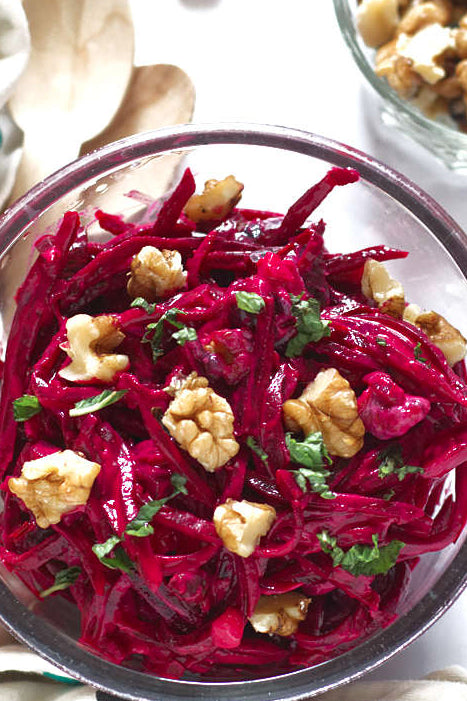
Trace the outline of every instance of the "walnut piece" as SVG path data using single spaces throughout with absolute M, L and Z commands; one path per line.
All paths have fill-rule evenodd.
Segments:
M 9 490 L 22 500 L 27 508 L 32 511 L 39 527 L 44 529 L 59 522 L 62 515 L 71 511 L 77 507 L 86 504 L 94 481 L 101 469 L 99 464 L 88 460 L 71 450 L 63 450 L 24 463 L 20 477 L 9 479 L 8 484 Z
M 208 380 L 191 372 L 187 383 L 183 381 L 179 389 L 175 389 L 175 396 L 166 411 L 162 419 L 164 425 L 179 444 L 185 450 L 203 466 L 206 471 L 212 472 L 222 466 L 238 453 L 239 445 L 235 439 L 233 430 L 234 416 L 231 408 L 227 400 L 216 393 L 208 384 Z
M 404 311 L 403 318 L 425 332 L 432 342 L 435 345 L 441 350 L 450 366 L 454 365 L 465 357 L 467 348 L 467 342 L 459 330 L 450 324 L 444 317 L 433 311 L 422 311 L 416 304 L 409 304 Z
M 323 442 L 330 454 L 347 458 L 351 457 L 359 451 L 363 444 L 363 438 L 365 431 L 363 423 L 358 414 L 357 401 L 355 394 L 347 380 L 334 368 L 320 371 L 313 381 L 309 383 L 299 398 L 287 400 L 283 406 L 283 411 L 285 423 L 288 429 L 295 432 L 302 431 L 305 435 L 320 431 L 323 437 Z
M 181 255 L 178 251 L 165 249 L 160 250 L 153 246 L 144 246 L 134 258 L 131 263 L 130 275 L 127 285 L 127 290 L 131 298 L 143 297 L 147 302 L 152 302 L 184 287 L 187 275 L 183 268 Z
M 79 382 L 97 379 L 105 383 L 111 382 L 117 372 L 125 370 L 129 365 L 129 356 L 117 354 L 110 352 L 121 343 L 125 335 L 119 330 L 113 317 L 105 315 L 94 317 L 84 314 L 78 314 L 68 319 L 66 324 L 67 338 L 67 343 L 60 346 L 73 361 L 58 372 L 62 378 L 71 382 Z
M 412 61 L 413 70 L 421 76 L 425 82 L 431 85 L 436 83 L 446 76 L 446 72 L 443 66 L 439 65 L 438 58 L 448 51 L 455 49 L 455 40 L 450 28 L 436 23 L 424 27 L 412 36 L 405 34 L 400 34 L 397 41 L 397 53 L 401 56 Z
M 373 259 L 368 259 L 365 263 L 361 283 L 362 292 L 366 297 L 375 301 L 381 310 L 394 316 L 401 317 L 405 306 L 405 296 L 403 287 L 399 282 L 391 277 L 385 266 L 381 263 Z
M 260 633 L 271 634 L 275 634 L 281 636 L 289 636 L 294 634 L 297 630 L 300 622 L 305 620 L 311 599 L 305 597 L 296 591 L 283 594 L 266 596 L 260 596 L 259 600 L 249 620 L 255 631 Z
M 216 507 L 213 518 L 216 531 L 227 549 L 245 558 L 250 556 L 257 546 L 261 537 L 267 534 L 276 516 L 275 509 L 269 505 L 250 502 L 245 500 L 239 501 L 228 499 L 225 503 Z
M 363 0 L 357 9 L 356 20 L 358 29 L 366 45 L 372 47 L 378 47 L 387 42 L 393 37 L 399 22 L 399 4 L 398 0 Z
M 452 8 L 450 2 L 445 0 L 437 0 L 420 2 L 412 5 L 403 16 L 397 28 L 398 33 L 404 33 L 409 35 L 413 35 L 429 25 L 433 24 L 446 25 L 451 21 Z
M 230 175 L 220 181 L 213 179 L 206 182 L 203 193 L 199 195 L 193 195 L 188 201 L 185 207 L 184 212 L 187 217 L 194 222 L 210 221 L 222 221 L 227 216 L 240 200 L 243 188 L 243 184 L 237 181 L 234 176 Z

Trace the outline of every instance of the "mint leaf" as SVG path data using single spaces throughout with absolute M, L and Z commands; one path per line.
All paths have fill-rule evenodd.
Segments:
M 13 412 L 15 421 L 20 422 L 24 422 L 40 412 L 42 408 L 37 397 L 33 395 L 26 394 L 13 401 Z
M 396 474 L 399 480 L 402 481 L 407 474 L 423 473 L 424 469 L 418 466 L 408 465 L 405 464 L 402 456 L 402 447 L 398 444 L 394 444 L 389 446 L 379 453 L 378 457 L 380 461 L 378 468 L 378 476 L 381 480 L 392 474 Z
M 130 308 L 141 308 L 149 314 L 153 314 L 156 308 L 156 304 L 151 304 L 147 302 L 147 300 L 142 297 L 136 297 L 131 303 Z
M 320 306 L 318 301 L 314 298 L 302 299 L 302 295 L 298 296 L 290 295 L 292 303 L 292 307 L 291 311 L 296 320 L 296 335 L 288 342 L 285 353 L 287 357 L 295 357 L 301 355 L 306 345 L 310 342 L 317 342 L 322 338 L 330 334 L 329 321 L 322 321 L 320 315 Z
M 414 356 L 416 360 L 423 363 L 428 363 L 427 359 L 423 357 L 421 347 L 421 342 L 418 342 L 414 348 Z
M 178 473 L 173 473 L 170 478 L 171 483 L 175 490 L 173 496 L 177 494 L 181 493 L 185 495 L 189 493 L 188 492 L 186 486 L 186 477 Z
M 54 583 L 52 586 L 40 592 L 40 597 L 44 598 L 57 591 L 64 590 L 73 584 L 78 578 L 81 573 L 81 568 L 77 566 L 73 566 L 71 567 L 65 568 L 56 573 Z
M 114 390 L 106 389 L 101 393 L 92 397 L 79 401 L 75 405 L 69 412 L 70 417 L 75 417 L 98 411 L 118 401 L 126 394 L 127 390 Z
M 265 301 L 261 296 L 256 293 L 251 293 L 244 291 L 235 292 L 235 294 L 238 308 L 249 313 L 256 314 L 260 313 L 264 309 L 265 305 Z
M 142 339 L 142 342 L 148 342 L 151 346 L 153 362 L 155 363 L 160 356 L 163 355 L 163 351 L 160 346 L 162 341 L 164 330 L 164 322 L 168 322 L 179 328 L 183 328 L 184 325 L 176 320 L 177 314 L 185 314 L 185 312 L 176 308 L 171 308 L 161 316 L 157 322 L 151 323 L 146 326 L 146 331 Z
M 303 441 L 298 441 L 289 433 L 287 433 L 285 439 L 291 460 L 304 466 L 296 470 L 292 470 L 296 483 L 305 494 L 310 487 L 314 493 L 318 493 L 322 498 L 333 499 L 337 496 L 329 489 L 326 480 L 332 473 L 326 469 L 325 464 L 330 465 L 332 461 L 324 444 L 323 437 L 321 432 L 310 433 Z
M 267 454 L 258 444 L 252 436 L 248 436 L 246 439 L 246 444 L 263 462 L 267 463 L 269 458 Z
M 118 535 L 114 535 L 110 537 L 106 541 L 102 543 L 98 543 L 92 546 L 92 550 L 99 560 L 101 560 L 113 550 L 117 544 L 121 542 L 122 538 Z
M 359 544 L 352 546 L 349 550 L 345 551 L 337 545 L 337 539 L 330 536 L 325 530 L 317 536 L 323 551 L 332 557 L 334 567 L 340 566 L 341 567 L 355 576 L 373 576 L 379 574 L 385 574 L 390 568 L 394 566 L 401 550 L 405 545 L 402 541 L 394 540 L 384 546 L 378 547 L 378 534 L 372 534 L 373 546 L 365 544 Z
M 387 341 L 382 337 L 377 336 L 376 338 L 376 342 L 379 346 L 384 347 L 388 346 L 387 345 Z
M 184 326 L 179 330 L 173 333 L 172 336 L 173 339 L 176 340 L 179 345 L 184 346 L 186 342 L 193 341 L 197 339 L 197 334 L 196 330 L 192 327 Z
M 122 540 L 121 536 L 113 535 L 108 540 L 103 543 L 99 543 L 92 546 L 93 551 L 103 565 L 111 569 L 119 569 L 125 572 L 131 572 L 134 568 L 133 564 L 127 553 L 120 544 Z M 112 557 L 107 556 L 112 552 Z

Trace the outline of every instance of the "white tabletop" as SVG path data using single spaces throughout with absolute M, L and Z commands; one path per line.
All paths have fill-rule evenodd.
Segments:
M 132 0 L 136 35 L 136 64 L 173 63 L 185 70 L 192 80 L 196 90 L 195 122 L 250 122 L 274 124 L 303 129 L 343 142 L 366 152 L 403 173 L 438 200 L 458 223 L 467 229 L 467 198 L 460 193 L 467 188 L 467 177 L 451 173 L 420 146 L 416 145 L 405 136 L 380 122 L 371 99 L 340 35 L 330 0 L 155 0 Z M 405 651 L 397 655 L 369 676 L 378 679 L 415 678 L 453 664 L 467 665 L 467 591 L 445 615 Z

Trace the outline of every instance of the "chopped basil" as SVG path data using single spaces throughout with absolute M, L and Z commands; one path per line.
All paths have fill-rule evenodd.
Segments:
M 75 417 L 98 411 L 118 401 L 126 394 L 127 390 L 114 390 L 106 389 L 101 393 L 92 397 L 79 401 L 75 405 L 69 412 L 70 417 Z
M 173 339 L 176 340 L 179 345 L 184 346 L 187 341 L 193 341 L 197 339 L 197 334 L 196 330 L 192 327 L 184 326 L 179 330 L 173 333 L 172 336 Z
M 328 499 L 333 499 L 337 496 L 329 489 L 326 480 L 332 473 L 325 468 L 325 463 L 332 464 L 332 460 L 329 455 L 323 441 L 323 437 L 321 432 L 310 433 L 303 441 L 297 441 L 289 432 L 285 438 L 287 447 L 289 450 L 291 460 L 304 466 L 296 470 L 292 470 L 296 483 L 304 493 L 307 493 L 309 487 L 323 498 Z
M 402 456 L 402 447 L 398 444 L 394 444 L 389 446 L 384 450 L 379 453 L 378 457 L 380 461 L 378 468 L 378 476 L 381 480 L 392 474 L 396 474 L 399 480 L 402 481 L 407 474 L 423 473 L 423 468 L 418 466 L 408 465 L 405 464 Z
M 416 360 L 422 363 L 428 363 L 427 359 L 422 356 L 421 343 L 422 342 L 418 342 L 414 348 L 414 356 Z
M 140 508 L 136 517 L 129 522 L 126 527 L 124 534 L 137 537 L 145 537 L 154 533 L 154 529 L 150 522 L 166 502 L 181 493 L 187 494 L 186 485 L 186 478 L 182 475 L 176 473 L 171 476 L 171 483 L 174 489 L 173 493 L 166 497 L 148 502 Z M 92 547 L 93 552 L 104 565 L 113 569 L 120 569 L 126 572 L 130 572 L 133 567 L 132 563 L 126 552 L 119 544 L 123 541 L 123 537 L 117 535 L 113 535 L 104 542 L 96 544 Z M 112 557 L 107 556 L 112 552 Z
M 44 590 L 40 593 L 40 597 L 44 598 L 57 591 L 64 590 L 73 584 L 78 578 L 81 573 L 81 568 L 77 566 L 72 566 L 63 569 L 56 573 L 54 583 L 52 586 Z
M 340 566 L 341 567 L 355 576 L 365 575 L 366 576 L 371 576 L 379 574 L 384 574 L 394 565 L 401 550 L 405 545 L 403 542 L 396 540 L 391 541 L 387 546 L 378 547 L 378 534 L 372 534 L 373 546 L 364 544 L 359 544 L 352 546 L 349 550 L 345 551 L 337 545 L 337 538 L 331 537 L 327 531 L 323 531 L 317 536 L 323 551 L 332 557 L 334 567 Z
M 256 314 L 260 313 L 264 309 L 265 305 L 265 301 L 261 296 L 256 293 L 251 293 L 244 291 L 235 292 L 235 294 L 238 308 L 249 313 Z
M 292 313 L 296 320 L 296 335 L 288 342 L 285 353 L 287 357 L 295 357 L 301 355 L 306 345 L 310 342 L 316 342 L 330 334 L 329 321 L 322 321 L 320 315 L 320 306 L 318 301 L 314 298 L 302 299 L 302 295 L 298 296 L 290 295 L 292 303 Z
M 395 494 L 395 490 L 393 489 L 391 489 L 381 497 L 386 501 L 388 501 L 392 499 Z
M 13 412 L 15 421 L 20 422 L 24 422 L 40 412 L 42 408 L 38 399 L 35 395 L 30 395 L 26 394 L 13 401 Z
M 248 436 L 246 440 L 246 444 L 262 461 L 266 463 L 268 460 L 268 456 L 266 452 L 261 448 L 256 441 L 252 436 Z
M 378 336 L 376 338 L 376 342 L 379 346 L 384 347 L 388 346 L 387 345 L 387 341 L 383 338 Z
M 135 307 L 144 309 L 148 314 L 153 314 L 156 308 L 156 304 L 151 304 L 147 302 L 147 300 L 142 297 L 137 297 L 131 303 L 130 307 L 135 308 Z

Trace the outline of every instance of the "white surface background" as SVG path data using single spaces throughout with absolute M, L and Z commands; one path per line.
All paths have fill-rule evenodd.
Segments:
M 467 230 L 467 177 L 451 173 L 422 148 L 400 133 L 381 123 L 374 100 L 363 85 L 363 80 L 340 36 L 331 0 L 169 0 L 132 0 L 137 42 L 136 64 L 173 63 L 185 70 L 193 81 L 196 91 L 195 122 L 249 122 L 275 124 L 307 130 L 348 144 L 368 153 L 403 173 L 438 200 L 458 223 Z M 417 678 L 429 672 L 454 664 L 467 665 L 467 592 L 450 611 L 416 642 L 371 674 L 369 678 L 386 679 Z

